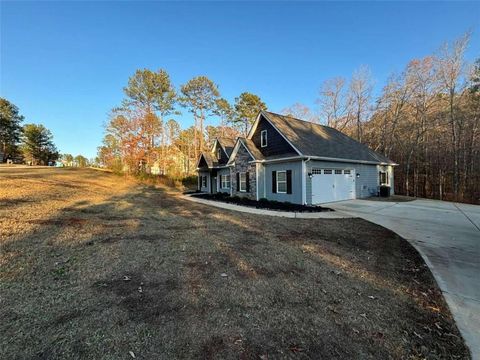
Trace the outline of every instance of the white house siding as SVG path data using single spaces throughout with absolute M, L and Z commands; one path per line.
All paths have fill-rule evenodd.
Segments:
M 311 160 L 306 163 L 306 198 L 307 204 L 312 204 L 312 182 L 307 173 L 311 173 L 312 168 L 343 169 L 353 169 L 355 176 L 355 183 L 356 198 L 363 198 L 370 197 L 372 192 L 376 192 L 379 184 L 379 172 L 381 167 L 377 165 L 352 163 L 340 162 L 332 162 Z M 393 172 L 391 166 L 384 167 L 388 169 L 391 182 L 390 183 L 393 189 Z M 356 176 L 359 173 L 359 177 Z
M 294 162 L 270 163 L 264 164 L 265 193 L 265 197 L 269 200 L 274 200 L 283 202 L 287 202 L 299 204 L 303 204 L 302 175 L 302 161 L 296 161 Z M 292 170 L 292 194 L 278 193 L 272 193 L 272 171 L 282 171 L 285 170 Z
M 230 168 L 222 168 L 218 170 L 217 174 L 217 178 L 218 186 L 217 185 L 218 192 L 226 193 L 230 194 L 231 189 L 231 185 L 229 189 L 223 188 L 221 188 L 221 176 L 224 175 L 230 175 Z M 231 178 L 230 180 L 230 185 L 231 183 Z

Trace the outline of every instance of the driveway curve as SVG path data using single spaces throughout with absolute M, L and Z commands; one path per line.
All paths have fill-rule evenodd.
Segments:
M 420 253 L 430 268 L 440 287 L 456 321 L 458 327 L 471 351 L 473 359 L 480 359 L 480 206 L 440 201 L 422 199 L 409 202 L 391 202 L 364 200 L 351 200 L 328 204 L 330 208 L 376 223 L 393 231 L 409 241 Z

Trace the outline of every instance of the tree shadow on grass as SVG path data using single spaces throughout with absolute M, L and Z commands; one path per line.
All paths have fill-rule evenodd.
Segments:
M 131 350 L 137 358 L 279 358 L 378 358 L 420 356 L 442 358 L 454 353 L 464 357 L 468 355 L 430 273 L 417 253 L 406 242 L 387 230 L 361 220 L 308 220 L 262 217 L 223 210 L 189 202 L 167 191 L 147 186 L 135 186 L 127 193 L 112 196 L 98 204 L 83 200 L 67 206 L 37 223 L 32 231 L 3 245 L 6 256 L 2 285 L 3 303 L 0 310 L 2 334 L 7 335 L 2 343 L 1 357 L 46 358 L 112 358 L 128 357 Z

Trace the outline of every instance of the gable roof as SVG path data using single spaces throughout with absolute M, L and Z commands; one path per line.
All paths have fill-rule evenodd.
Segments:
M 257 118 L 256 123 L 260 120 L 261 115 L 270 122 L 291 145 L 295 149 L 303 156 L 327 158 L 342 160 L 347 160 L 385 164 L 395 164 L 394 162 L 357 141 L 335 129 L 330 127 L 317 124 L 287 116 L 265 111 L 262 111 Z M 255 130 L 252 126 L 252 130 L 247 138 L 251 138 Z
M 217 167 L 218 165 L 218 161 L 217 157 L 213 154 L 209 152 L 202 152 L 200 156 L 197 165 L 197 169 L 198 167 L 199 169 L 202 158 L 204 159 L 209 169 L 210 168 Z
M 232 152 L 229 159 L 228 164 L 231 164 L 234 160 L 238 152 L 240 146 L 243 146 L 247 151 L 253 160 L 264 160 L 264 156 L 263 155 L 258 149 L 255 145 L 252 140 L 241 137 L 238 137 Z
M 234 139 L 229 138 L 225 137 L 217 137 L 216 139 L 220 144 L 227 154 L 229 156 L 230 156 L 232 152 L 236 142 L 236 140 Z

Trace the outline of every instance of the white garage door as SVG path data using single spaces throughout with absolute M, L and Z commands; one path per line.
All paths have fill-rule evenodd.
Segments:
M 312 204 L 318 204 L 351 199 L 355 199 L 355 184 L 354 169 L 312 169 Z

